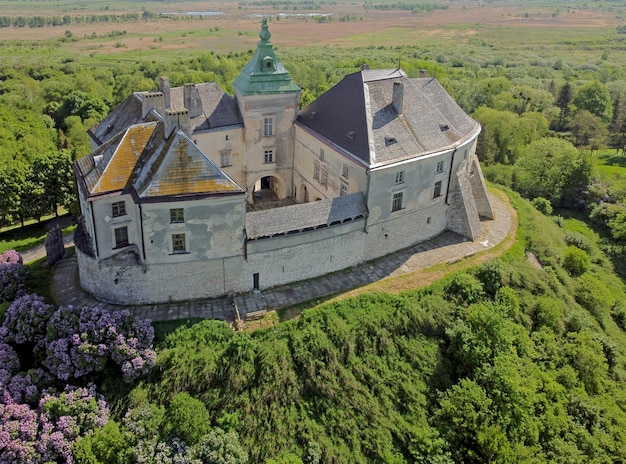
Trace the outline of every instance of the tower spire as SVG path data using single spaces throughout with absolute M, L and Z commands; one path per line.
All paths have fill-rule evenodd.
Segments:
M 294 83 L 289 73 L 278 60 L 274 54 L 273 45 L 270 41 L 271 35 L 268 25 L 267 18 L 263 16 L 256 52 L 250 61 L 242 70 L 240 74 L 233 83 L 234 88 L 242 95 L 269 94 L 299 92 L 300 88 Z

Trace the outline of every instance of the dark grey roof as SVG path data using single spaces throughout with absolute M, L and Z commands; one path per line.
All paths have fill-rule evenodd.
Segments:
M 124 136 L 124 132 L 119 132 L 112 138 L 91 153 L 79 159 L 74 163 L 87 190 L 91 192 L 103 174 L 111 159 Z
M 201 124 L 194 126 L 196 131 L 205 130 L 213 128 L 239 124 L 243 123 L 235 98 L 229 95 L 215 83 L 196 84 L 202 103 L 203 110 L 205 117 Z
M 213 81 L 209 83 L 195 84 L 193 87 L 200 102 L 201 110 L 198 115 L 193 115 L 190 120 L 191 131 L 201 131 L 219 127 L 242 125 L 243 120 L 239 112 L 235 98 L 229 95 Z M 155 120 L 155 116 L 150 112 L 143 119 L 142 97 L 154 92 L 135 92 L 110 113 L 103 120 L 87 131 L 99 146 L 129 127 L 142 122 Z M 170 89 L 170 106 L 174 108 L 185 108 L 184 93 L 184 86 Z
M 99 145 L 105 142 L 130 126 L 142 121 L 142 105 L 140 96 L 133 94 L 112 111 L 99 123 L 88 130 L 88 134 Z
M 466 114 L 434 78 L 409 78 L 400 70 L 391 70 L 365 70 L 347 76 L 338 84 L 302 110 L 297 119 L 298 123 L 359 158 L 368 166 L 382 165 L 414 157 L 460 144 L 479 129 L 478 123 Z M 394 83 L 402 84 L 402 108 L 399 114 L 392 102 Z
M 257 239 L 317 229 L 347 222 L 364 217 L 366 212 L 364 195 L 360 192 L 353 194 L 312 202 L 246 213 L 246 230 L 248 239 Z

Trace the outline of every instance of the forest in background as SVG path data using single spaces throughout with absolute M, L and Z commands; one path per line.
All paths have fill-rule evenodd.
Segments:
M 623 28 L 574 28 L 566 34 L 556 28 L 508 29 L 489 24 L 452 24 L 412 45 L 394 43 L 403 32 L 380 31 L 381 44 L 343 48 L 335 46 L 277 47 L 277 55 L 303 89 L 304 105 L 365 62 L 373 68 L 400 66 L 413 78 L 426 68 L 483 127 L 477 150 L 489 180 L 505 187 L 520 217 L 518 243 L 500 259 L 450 276 L 426 288 L 397 295 L 370 294 L 313 308 L 296 320 L 252 333 L 236 333 L 218 321 L 189 321 L 177 330 L 157 325 L 156 339 L 145 326 L 119 315 L 111 320 L 84 310 L 55 307 L 32 296 L 35 283 L 16 256 L 4 253 L 0 259 L 3 323 L 0 330 L 2 438 L 0 453 L 23 453 L 38 462 L 122 463 L 127 462 L 425 462 L 616 462 L 626 457 L 624 264 L 626 236 L 625 132 L 626 80 Z M 0 42 L 1 51 L 12 58 L 0 64 L 0 220 L 4 225 L 71 206 L 73 196 L 70 163 L 90 150 L 85 131 L 135 90 L 155 89 L 159 76 L 168 75 L 173 85 L 214 80 L 228 90 L 253 50 L 220 53 L 197 49 L 155 57 L 161 44 L 188 39 L 197 32 L 149 34 L 153 48 L 141 53 L 127 48 L 128 32 L 76 35 L 69 28 L 57 39 Z M 584 5 L 560 6 L 528 2 L 535 9 L 513 13 L 522 21 L 576 14 Z M 66 52 L 81 43 L 112 43 L 113 54 L 94 49 L 88 56 Z M 248 37 L 216 23 L 201 20 L 210 36 Z M 619 18 L 623 11 L 615 2 L 594 2 L 593 6 Z M 64 321 L 60 331 L 49 330 L 49 321 Z M 103 336 L 99 323 L 122 337 Z

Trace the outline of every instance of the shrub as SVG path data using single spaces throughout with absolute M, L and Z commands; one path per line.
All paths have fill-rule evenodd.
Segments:
M 46 327 L 55 309 L 52 305 L 46 304 L 41 296 L 34 294 L 26 294 L 14 300 L 6 311 L 3 326 L 7 331 L 4 338 L 8 342 L 18 344 L 18 345 L 28 343 L 37 344 L 43 339 L 46 333 Z
M 576 277 L 581 275 L 589 269 L 590 261 L 589 255 L 583 250 L 575 246 L 569 246 L 564 253 L 562 260 L 562 266 L 570 275 Z
M 184 391 L 175 395 L 172 399 L 166 415 L 168 424 L 168 428 L 172 431 L 172 435 L 182 438 L 186 443 L 191 445 L 197 443 L 202 436 L 209 432 L 210 426 L 210 415 L 205 405 L 199 400 L 194 398 Z
M 496 260 L 492 261 L 489 261 L 478 268 L 475 273 L 476 276 L 481 283 L 486 294 L 491 298 L 495 297 L 497 292 L 503 284 L 503 271 L 501 263 Z
M 626 330 L 626 303 L 623 301 L 618 301 L 611 309 L 611 315 L 616 324 L 623 330 Z
M 13 250 L 8 250 L 0 255 L 0 302 L 9 302 L 25 293 L 25 285 L 27 277 L 27 269 L 23 264 L 21 255 Z
M 484 296 L 484 291 L 483 286 L 479 279 L 467 273 L 455 273 L 445 286 L 444 291 L 446 297 L 459 303 L 472 304 L 481 300 Z
M 81 377 L 90 373 L 103 370 L 110 359 L 120 367 L 125 380 L 134 379 L 146 373 L 153 367 L 156 360 L 156 354 L 151 347 L 154 337 L 154 331 L 149 320 L 135 320 L 127 310 L 112 312 L 106 312 L 96 308 L 76 308 L 70 307 L 60 307 L 52 316 L 48 325 L 46 353 L 43 363 L 54 375 L 63 380 Z
M 567 245 L 574 246 L 582 250 L 589 252 L 591 248 L 591 243 L 589 239 L 584 235 L 580 233 L 574 232 L 567 232 L 565 236 L 565 241 Z
M 532 200 L 532 202 L 533 206 L 540 212 L 545 215 L 551 215 L 553 211 L 553 208 L 551 202 L 545 198 L 541 197 L 538 197 Z
M 592 314 L 600 322 L 602 322 L 603 317 L 609 314 L 610 309 L 614 305 L 615 300 L 611 292 L 605 284 L 599 279 L 593 276 L 587 274 L 580 277 L 577 283 L 575 294 L 576 301 L 584 308 Z

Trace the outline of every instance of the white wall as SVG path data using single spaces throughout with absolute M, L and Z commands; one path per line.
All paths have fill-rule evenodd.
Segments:
M 313 201 L 317 198 L 323 199 L 332 198 L 340 196 L 342 184 L 347 186 L 347 194 L 359 192 L 365 193 L 367 188 L 366 168 L 350 156 L 342 152 L 319 137 L 312 134 L 300 126 L 295 125 L 294 186 L 297 190 L 297 202 L 304 202 L 301 193 L 302 184 L 306 186 L 308 191 L 309 201 Z M 314 179 L 314 167 L 317 162 L 320 167 L 320 175 L 324 168 L 328 174 L 327 185 L 323 186 L 318 179 Z M 348 166 L 348 179 L 343 176 L 343 165 Z M 324 160 L 320 156 L 320 150 L 324 150 Z

